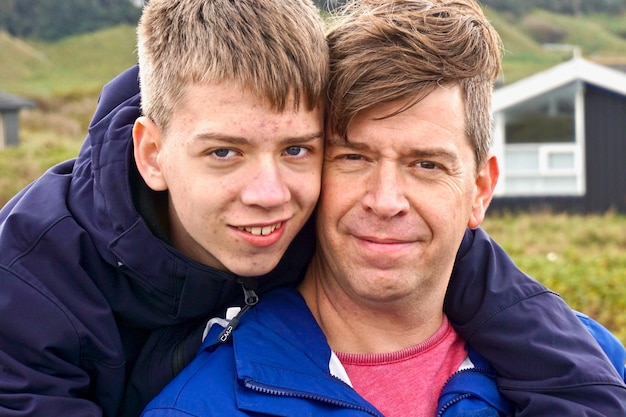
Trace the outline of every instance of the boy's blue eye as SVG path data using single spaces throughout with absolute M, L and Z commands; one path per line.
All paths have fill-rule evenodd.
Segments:
M 228 149 L 219 149 L 213 152 L 218 157 L 223 158 L 228 156 L 230 152 L 230 150 Z
M 285 151 L 288 155 L 294 156 L 298 156 L 303 150 L 303 148 L 299 146 L 290 146 L 292 147 L 288 147 Z

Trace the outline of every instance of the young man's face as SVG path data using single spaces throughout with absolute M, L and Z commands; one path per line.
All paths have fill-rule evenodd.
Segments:
M 334 291 L 374 302 L 427 297 L 435 291 L 442 301 L 456 254 L 467 226 L 476 227 L 481 223 L 497 177 L 496 159 L 490 159 L 477 175 L 474 153 L 465 132 L 465 110 L 460 87 L 443 85 L 413 107 L 392 117 L 384 118 L 405 103 L 399 102 L 379 106 L 358 115 L 348 127 L 348 143 L 330 135 L 327 144 L 320 203 L 318 209 L 318 237 L 324 264 L 329 265 L 327 276 L 342 291 Z
M 191 86 L 180 109 L 173 115 L 169 129 L 164 135 L 148 120 L 137 121 L 135 128 L 135 151 L 137 160 L 145 159 L 148 167 L 142 175 L 150 187 L 156 190 L 168 190 L 170 198 L 170 236 L 174 247 L 195 261 L 243 276 L 262 275 L 274 268 L 295 236 L 312 212 L 319 196 L 323 148 L 323 109 L 308 111 L 303 103 L 295 113 L 289 105 L 284 113 L 277 113 L 250 92 L 230 83 Z M 143 151 L 142 141 L 148 151 Z

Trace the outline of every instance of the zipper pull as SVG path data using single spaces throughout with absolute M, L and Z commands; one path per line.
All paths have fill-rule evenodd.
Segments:
M 241 285 L 244 292 L 244 301 L 246 305 L 248 308 L 257 304 L 259 300 L 259 298 L 255 291 L 251 289 L 246 288 L 246 287 L 242 281 Z
M 220 334 L 219 337 L 219 341 L 222 343 L 226 343 L 231 337 L 232 333 L 239 323 L 240 319 L 246 311 L 259 302 L 259 298 L 255 291 L 246 287 L 241 280 L 240 283 L 244 292 L 244 299 L 245 305 L 228 323 L 228 324 Z

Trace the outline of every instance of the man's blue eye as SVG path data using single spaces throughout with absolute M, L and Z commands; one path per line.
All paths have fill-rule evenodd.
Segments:
M 422 168 L 430 170 L 438 168 L 436 167 L 438 166 L 434 163 L 426 161 L 423 161 L 419 163 L 419 166 Z

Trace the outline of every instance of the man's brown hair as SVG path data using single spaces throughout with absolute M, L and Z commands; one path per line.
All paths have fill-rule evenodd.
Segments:
M 346 139 L 349 124 L 358 113 L 377 105 L 408 99 L 410 107 L 441 85 L 459 84 L 464 94 L 466 112 L 466 133 L 475 151 L 477 167 L 481 165 L 489 151 L 492 139 L 491 106 L 492 89 L 501 65 L 501 39 L 487 19 L 478 3 L 472 0 L 359 0 L 350 2 L 336 14 L 327 35 L 330 52 L 330 69 L 328 118 L 331 131 Z M 406 109 L 406 107 L 388 116 L 392 116 Z

